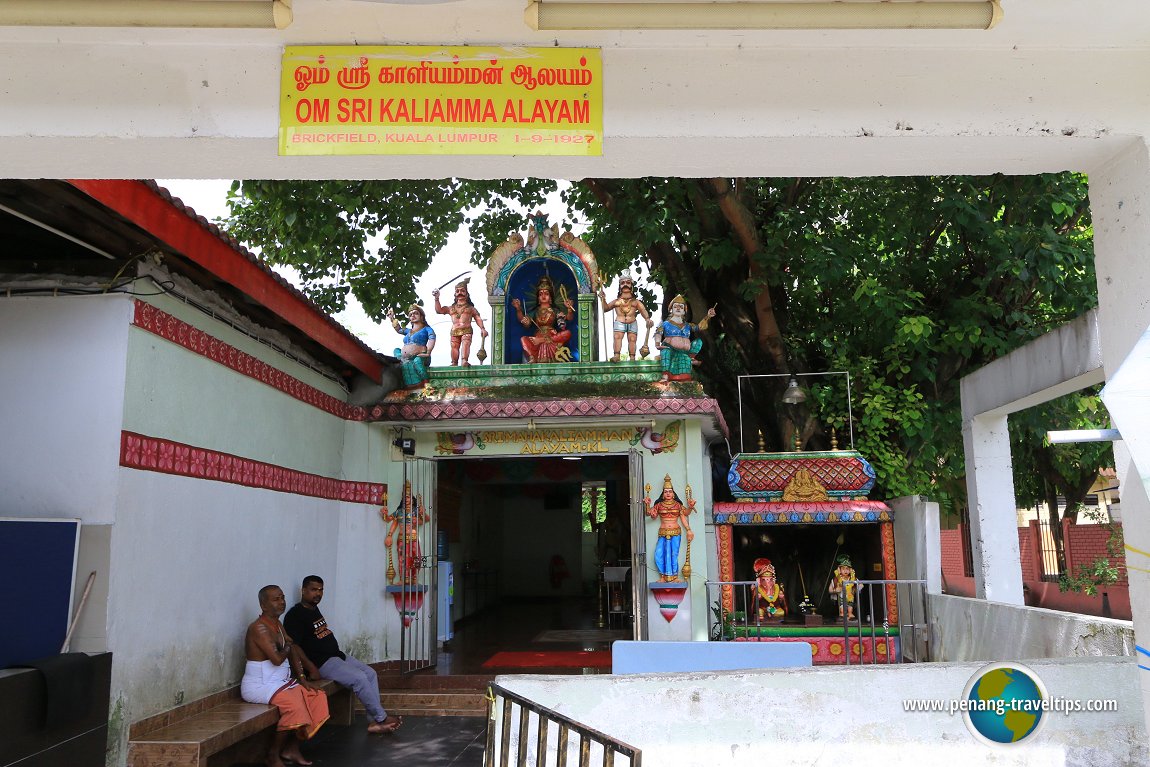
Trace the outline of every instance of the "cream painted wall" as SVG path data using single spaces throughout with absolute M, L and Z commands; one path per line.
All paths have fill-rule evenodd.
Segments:
M 130 324 L 133 302 L 124 294 L 86 297 L 0 298 L 0 457 L 0 516 L 79 516 L 83 521 L 78 589 L 91 568 L 98 576 L 76 636 L 74 649 L 113 651 L 111 764 L 123 758 L 128 724 L 172 706 L 237 683 L 243 671 L 243 629 L 258 613 L 256 591 L 268 583 L 279 583 L 293 600 L 304 574 L 321 573 L 330 585 L 324 610 L 342 643 L 370 662 L 386 658 L 382 524 L 375 506 L 341 502 L 119 467 L 121 428 L 332 477 L 383 483 L 387 433 L 377 425 L 344 421 Z M 163 309 L 339 398 L 341 387 L 194 309 L 170 302 Z
M 132 302 L 123 295 L 61 297 L 13 297 L 0 299 L 0 489 L 0 517 L 78 517 L 86 524 L 108 524 L 114 521 L 117 489 L 115 476 L 118 463 L 128 329 Z

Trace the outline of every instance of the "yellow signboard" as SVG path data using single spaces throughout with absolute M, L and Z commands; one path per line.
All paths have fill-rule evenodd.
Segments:
M 567 155 L 594 156 L 602 154 L 602 65 L 598 49 L 399 46 L 290 46 L 285 48 L 282 66 L 279 153 L 285 155 L 439 154 L 454 155 Z

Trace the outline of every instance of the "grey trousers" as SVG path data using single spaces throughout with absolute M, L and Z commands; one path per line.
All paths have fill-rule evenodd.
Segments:
M 349 655 L 344 661 L 337 656 L 329 659 L 318 669 L 323 678 L 330 679 L 350 688 L 363 704 L 369 717 L 374 721 L 381 722 L 385 720 L 387 715 L 381 704 L 378 676 L 374 669 Z

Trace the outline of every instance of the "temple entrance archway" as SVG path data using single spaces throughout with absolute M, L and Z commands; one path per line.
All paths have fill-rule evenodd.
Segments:
M 609 670 L 610 641 L 635 637 L 635 623 L 627 579 L 626 599 L 613 604 L 603 577 L 605 567 L 632 567 L 631 488 L 627 455 L 453 458 L 439 459 L 437 524 L 439 531 L 437 559 L 449 563 L 451 585 L 445 583 L 442 568 L 438 588 L 452 588 L 453 596 L 438 620 L 453 628 L 440 656 L 452 673 L 504 672 L 512 668 L 551 673 L 580 673 Z

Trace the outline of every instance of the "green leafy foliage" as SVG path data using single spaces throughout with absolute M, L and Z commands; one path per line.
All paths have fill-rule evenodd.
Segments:
M 1084 593 L 1091 596 L 1096 595 L 1099 589 L 1115 583 L 1123 576 L 1118 563 L 1124 561 L 1124 544 L 1122 530 L 1113 524 L 1109 518 L 1102 519 L 1100 510 L 1094 509 L 1086 513 L 1095 523 L 1103 523 L 1110 534 L 1106 544 L 1108 557 L 1098 557 L 1093 562 L 1077 567 L 1073 574 L 1063 574 L 1059 579 L 1059 588 L 1061 592 L 1072 591 Z
M 852 373 L 855 442 L 879 475 L 874 498 L 917 493 L 958 505 L 964 497 L 958 382 L 961 377 L 1096 305 L 1091 228 L 1084 175 L 1066 173 L 1026 177 L 585 179 L 564 190 L 569 220 L 588 224 L 585 235 L 606 275 L 634 268 L 641 287 L 649 280 L 663 285 L 665 298 L 682 292 L 697 320 L 710 305 L 718 304 L 718 315 L 706 332 L 699 377 L 724 410 L 727 422 L 739 429 L 738 375 L 843 370 Z M 273 261 L 300 268 L 310 293 L 325 309 L 340 309 L 350 290 L 376 319 L 413 299 L 413 282 L 459 224 L 468 225 L 478 266 L 510 232 L 525 230 L 524 218 L 507 201 L 533 209 L 556 183 L 540 180 L 449 181 L 243 182 L 236 189 L 229 229 Z M 769 449 L 788 449 L 795 426 L 777 404 L 784 379 L 745 398 L 746 428 L 763 431 Z M 826 424 L 847 430 L 845 387 L 835 383 L 810 401 L 798 421 L 804 446 L 827 448 Z M 385 245 L 370 253 L 364 243 L 370 233 L 383 234 Z M 1036 451 L 1034 433 L 1019 434 Z

